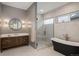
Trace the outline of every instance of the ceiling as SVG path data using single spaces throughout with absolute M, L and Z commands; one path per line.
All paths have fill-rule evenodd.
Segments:
M 18 8 L 26 10 L 34 3 L 32 2 L 3 2 L 1 3 L 9 6 Z
M 68 3 L 69 2 L 38 2 L 37 5 L 37 13 L 39 14 L 43 14 L 55 9 L 64 5 Z M 2 4 L 3 4 L 14 7 L 26 10 L 34 3 L 32 2 L 2 2 Z
M 70 2 L 38 2 L 37 5 L 37 10 L 38 14 L 43 14 L 55 9 L 64 5 Z

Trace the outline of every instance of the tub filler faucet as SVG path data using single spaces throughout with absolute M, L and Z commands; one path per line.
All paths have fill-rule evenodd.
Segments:
M 65 40 L 69 41 L 69 37 L 70 38 L 68 34 L 64 34 L 64 36 Z

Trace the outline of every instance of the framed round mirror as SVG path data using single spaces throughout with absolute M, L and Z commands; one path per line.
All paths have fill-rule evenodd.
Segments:
M 12 18 L 9 22 L 9 28 L 13 30 L 20 30 L 22 27 L 22 23 L 20 19 L 16 18 Z

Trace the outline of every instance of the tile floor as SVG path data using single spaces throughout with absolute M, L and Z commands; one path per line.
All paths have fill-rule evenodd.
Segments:
M 34 47 L 28 46 L 21 46 L 23 47 L 19 47 L 6 50 L 1 53 L 0 52 L 0 56 L 65 56 L 63 55 L 62 54 L 55 51 L 54 51 L 52 46 L 48 47 L 41 48 L 37 49 L 32 48 Z

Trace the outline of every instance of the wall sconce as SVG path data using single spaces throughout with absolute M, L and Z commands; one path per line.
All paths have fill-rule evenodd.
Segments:
M 7 20 L 6 18 L 4 21 L 4 24 L 8 24 L 9 22 L 8 18 Z
M 8 27 L 9 20 L 8 19 L 4 19 L 3 24 L 4 27 Z
M 22 26 L 23 28 L 28 27 L 26 28 L 31 28 L 32 26 L 31 27 L 32 22 L 30 21 L 24 22 L 26 21 L 22 21 Z
M 1 18 L 0 20 L 0 25 L 1 23 Z
M 25 25 L 25 21 L 22 21 L 22 25 Z
M 22 21 L 22 27 L 25 28 L 26 27 L 25 22 L 26 21 Z
M 22 25 L 23 28 L 27 27 L 25 26 L 27 25 Z

